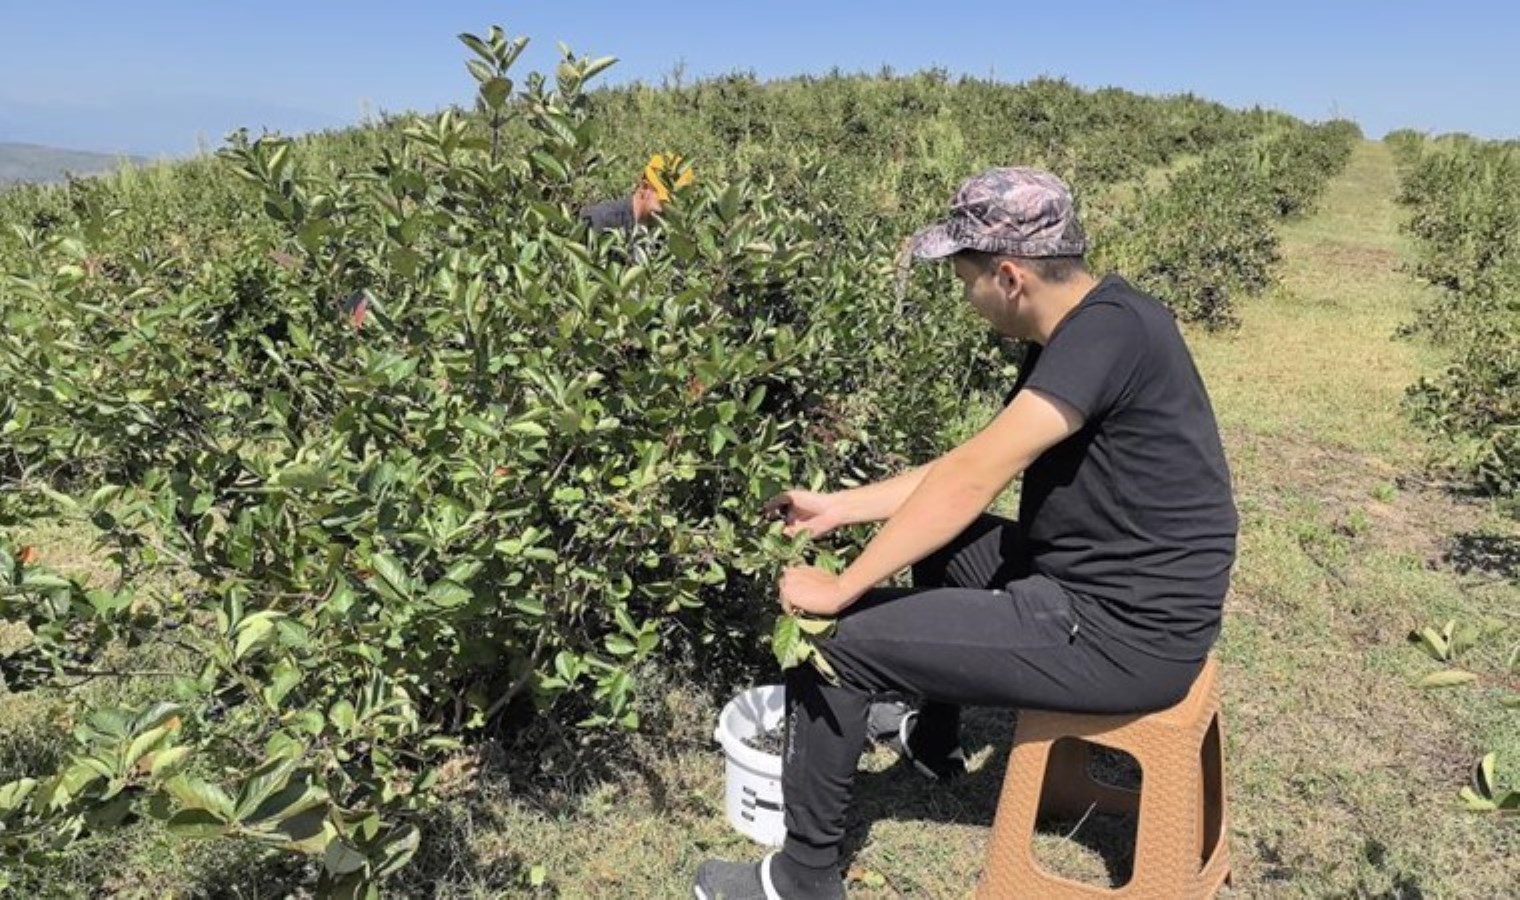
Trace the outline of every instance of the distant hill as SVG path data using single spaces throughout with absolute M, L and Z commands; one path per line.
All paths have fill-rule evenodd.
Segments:
M 65 173 L 88 175 L 110 171 L 125 163 L 139 164 L 147 161 L 142 158 L 118 154 L 106 154 L 62 149 L 32 144 L 0 142 L 0 187 L 21 183 L 44 183 L 64 180 Z

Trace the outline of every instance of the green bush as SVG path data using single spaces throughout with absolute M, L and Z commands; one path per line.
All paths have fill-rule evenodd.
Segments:
M 526 117 L 534 140 L 519 157 L 452 112 L 413 124 L 377 167 L 344 173 L 304 171 L 299 147 L 283 140 L 234 141 L 223 159 L 259 193 L 264 220 L 195 272 L 97 267 L 87 237 L 20 233 L 26 248 L 8 284 L 0 379 L 8 387 L 5 432 L 25 464 L 15 475 L 22 490 L 92 482 L 80 500 L 50 496 L 97 527 L 127 573 L 166 572 L 190 587 L 167 595 L 83 587 L 4 555 L 2 613 L 37 636 L 29 650 L 4 660 L 8 679 L 24 685 L 46 671 L 76 671 L 110 640 L 180 647 L 190 654 L 170 696 L 144 709 L 96 711 L 57 775 L 0 790 L 10 841 L 52 841 L 145 814 L 190 837 L 236 836 L 324 857 L 326 889 L 372 884 L 406 861 L 419 837 L 408 819 L 425 803 L 434 763 L 462 733 L 547 715 L 589 727 L 636 727 L 633 670 L 657 654 L 671 660 L 752 647 L 774 608 L 768 585 L 790 544 L 758 524 L 761 502 L 789 483 L 878 475 L 890 461 L 926 453 L 960 396 L 929 378 L 985 351 L 962 306 L 893 296 L 890 241 L 866 232 L 820 240 L 816 226 L 761 184 L 708 180 L 669 211 L 661 249 L 636 263 L 620 235 L 588 235 L 573 213 L 574 175 L 597 165 L 581 85 L 607 62 L 566 58 L 552 88 L 533 76 L 515 100 L 499 89 L 516 46 L 499 35 L 479 47 L 485 111 Z
M 1396 161 L 1401 167 L 1417 160 L 1425 143 L 1428 139 L 1426 134 L 1414 129 L 1400 129 L 1388 132 L 1382 140 L 1390 149 L 1394 156 Z
M 1448 440 L 1450 450 L 1447 458 L 1485 490 L 1512 502 L 1520 494 L 1520 305 L 1507 315 L 1485 315 L 1475 321 L 1470 332 L 1454 342 L 1459 350 L 1456 360 L 1440 375 L 1423 378 L 1410 389 L 1410 403 L 1417 420 Z
M 1479 142 L 1463 136 L 1449 136 L 1412 146 L 1406 156 L 1400 200 L 1411 210 L 1407 226 L 1418 252 L 1414 273 L 1440 290 L 1439 299 L 1423 312 L 1412 329 L 1451 349 L 1454 359 L 1443 373 L 1423 379 L 1410 389 L 1410 407 L 1417 419 L 1445 440 L 1448 460 L 1474 483 L 1502 498 L 1512 499 L 1520 488 L 1520 306 L 1520 159 L 1513 144 Z
M 1225 144 L 1174 175 L 1160 188 L 1144 189 L 1123 213 L 1099 226 L 1094 239 L 1101 266 L 1123 272 L 1143 288 L 1168 302 L 1181 318 L 1219 329 L 1236 324 L 1236 296 L 1256 294 L 1270 286 L 1279 256 L 1275 224 L 1282 217 L 1306 214 L 1332 174 L 1343 168 L 1360 133 L 1349 123 L 1335 122 L 1320 126 L 1291 128 L 1250 145 Z

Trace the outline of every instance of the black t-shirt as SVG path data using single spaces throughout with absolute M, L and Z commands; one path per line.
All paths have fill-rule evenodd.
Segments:
M 580 217 L 593 230 L 620 230 L 631 232 L 635 224 L 635 218 L 631 198 L 606 201 L 586 206 L 580 210 Z
M 1019 517 L 1027 538 L 1032 571 L 1055 580 L 1077 596 L 1082 625 L 1151 655 L 1180 660 L 1202 659 L 1215 640 L 1235 554 L 1238 519 L 1216 420 L 1202 380 L 1170 311 L 1161 303 L 1113 275 L 1104 278 L 1056 327 L 1045 347 L 1031 346 L 1013 393 L 1029 386 L 1065 402 L 1085 415 L 1083 429 L 1041 455 L 1023 474 Z

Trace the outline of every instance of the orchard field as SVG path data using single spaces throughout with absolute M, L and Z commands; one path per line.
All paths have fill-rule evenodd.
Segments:
M 987 421 L 1016 373 L 1020 350 L 991 341 L 944 268 L 900 269 L 902 238 L 937 217 L 962 178 L 990 165 L 1042 165 L 1074 185 L 1100 271 L 1118 270 L 1179 315 L 1219 413 L 1242 515 L 1241 551 L 1220 644 L 1236 895 L 1503 897 L 1520 884 L 1520 289 L 1520 156 L 1512 146 L 1402 132 L 1370 143 L 1353 124 L 1042 80 L 1012 85 L 929 72 L 596 87 L 612 60 L 569 53 L 552 74 L 518 72 L 522 41 L 495 30 L 461 37 L 470 106 L 299 138 L 234 133 L 216 155 L 0 195 L 0 886 L 18 896 L 685 896 L 696 864 L 711 852 L 752 853 L 722 821 L 722 758 L 710 741 L 715 713 L 738 687 L 776 679 L 774 577 L 790 561 L 846 559 L 870 535 L 859 529 L 814 545 L 786 538 L 760 508 L 780 487 L 860 483 L 930 458 Z M 968 717 L 974 772 L 950 787 L 925 786 L 883 749 L 867 756 L 850 837 L 851 891 L 858 896 L 965 896 L 974 886 L 1011 732 L 1011 715 L 986 709 Z M 680 152 L 696 174 L 649 232 L 588 234 L 577 208 L 628 191 L 650 152 Z M 1101 882 L 1125 878 L 1119 824 L 1098 820 L 1038 836 L 1050 866 Z

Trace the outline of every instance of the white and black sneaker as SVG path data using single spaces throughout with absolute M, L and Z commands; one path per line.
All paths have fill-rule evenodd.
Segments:
M 928 751 L 921 748 L 915 749 L 914 735 L 918 718 L 918 710 L 908 712 L 902 717 L 896 738 L 888 742 L 901 756 L 926 778 L 937 781 L 949 781 L 966 775 L 968 771 L 965 751 L 958 743 L 947 752 L 937 753 Z
M 698 868 L 694 889 L 695 900 L 814 900 L 844 900 L 845 894 L 842 883 L 837 880 L 831 880 L 830 889 L 809 893 L 806 898 L 795 892 L 784 894 L 776 887 L 777 876 L 772 872 L 778 853 L 770 853 L 757 864 L 735 862 L 724 860 L 708 860 Z
M 879 700 L 871 703 L 868 710 L 867 732 L 868 738 L 873 742 L 895 746 L 904 718 L 914 711 L 908 703 L 901 700 Z

